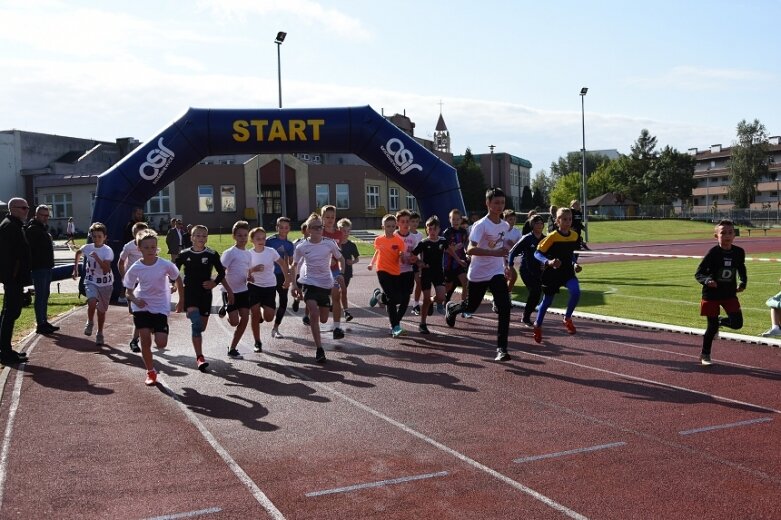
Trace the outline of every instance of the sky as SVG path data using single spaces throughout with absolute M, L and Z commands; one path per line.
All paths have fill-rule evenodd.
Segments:
M 440 110 L 451 134 L 451 150 L 458 155 L 470 148 L 473 153 L 505 152 L 532 161 L 532 172 L 549 169 L 551 162 L 582 147 L 581 86 L 590 88 L 584 102 L 586 149 L 615 149 L 626 154 L 644 127 L 658 138 L 658 148 L 669 145 L 681 151 L 733 143 L 738 121 L 760 119 L 770 136 L 781 134 L 781 79 L 775 34 L 781 14 L 781 0 L 731 1 L 650 1 L 428 0 L 381 2 L 362 0 L 134 0 L 129 2 L 77 0 L 0 0 L 0 130 L 14 129 L 112 141 L 121 136 L 148 140 L 189 108 L 274 108 L 278 107 L 277 31 L 288 32 L 280 50 L 284 108 L 369 106 L 388 115 L 405 112 L 415 123 L 417 137 L 432 138 Z

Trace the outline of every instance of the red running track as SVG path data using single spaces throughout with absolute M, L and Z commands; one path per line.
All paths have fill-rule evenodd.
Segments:
M 126 348 L 131 323 L 122 307 L 111 307 L 105 347 L 82 335 L 84 308 L 61 318 L 62 334 L 28 341 L 31 363 L 6 370 L 0 421 L 2 440 L 0 516 L 4 518 L 400 518 L 778 518 L 781 489 L 781 391 L 781 349 L 717 339 L 711 368 L 698 365 L 700 336 L 651 331 L 578 320 L 578 335 L 566 336 L 556 314 L 547 316 L 543 345 L 534 344 L 514 311 L 510 346 L 511 362 L 494 363 L 495 317 L 486 304 L 473 319 L 459 319 L 454 330 L 437 314 L 428 320 L 434 335 L 418 335 L 413 316 L 404 320 L 408 335 L 392 340 L 382 308 L 368 309 L 364 303 L 375 284 L 374 275 L 360 269 L 349 288 L 354 316 L 343 341 L 325 340 L 329 363 L 317 366 L 308 330 L 292 312 L 281 325 L 286 339 L 271 340 L 267 323 L 262 328 L 264 354 L 252 354 L 250 334 L 239 345 L 245 358 L 231 361 L 224 354 L 231 331 L 226 321 L 213 316 L 203 340 L 211 366 L 208 375 L 196 371 L 185 316 L 172 314 L 170 348 L 154 352 L 162 384 L 147 389 L 140 358 Z

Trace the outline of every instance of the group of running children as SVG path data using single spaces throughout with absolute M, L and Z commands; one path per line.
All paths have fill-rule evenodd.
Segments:
M 262 352 L 260 324 L 273 322 L 270 337 L 283 338 L 279 330 L 288 302 L 288 289 L 292 287 L 294 312 L 304 302 L 303 322 L 311 328 L 318 363 L 326 362 L 319 326 L 333 316 L 333 339 L 344 338 L 341 319 L 353 320 L 348 308 L 347 290 L 352 276 L 352 266 L 359 261 L 358 249 L 350 239 L 351 223 L 346 218 L 336 222 L 336 208 L 329 205 L 310 215 L 301 227 L 303 236 L 293 243 L 288 238 L 291 220 L 281 216 L 276 223 L 277 233 L 270 238 L 262 227 L 251 228 L 246 221 L 237 221 L 231 230 L 235 244 L 221 255 L 207 246 L 208 229 L 200 224 L 192 228 L 192 246 L 176 255 L 173 262 L 160 257 L 157 234 L 141 221 L 132 228 L 134 239 L 124 245 L 118 264 L 134 326 L 131 351 L 141 352 L 147 373 L 145 384 L 156 385 L 157 377 L 150 347 L 166 348 L 172 292 L 178 292 L 177 312 L 185 312 L 190 322 L 197 369 L 205 371 L 208 365 L 202 351 L 202 333 L 207 327 L 212 307 L 212 288 L 223 285 L 223 304 L 218 314 L 236 328 L 226 355 L 239 358 L 238 345 L 249 323 L 255 341 L 254 352 Z M 374 254 L 367 268 L 376 272 L 380 287 L 371 294 L 369 306 L 385 305 L 393 338 L 404 334 L 401 324 L 414 290 L 413 313 L 420 316 L 419 333 L 429 334 L 426 321 L 436 307 L 451 328 L 459 315 L 467 319 L 476 311 L 489 289 L 493 296 L 493 310 L 498 316 L 496 361 L 507 361 L 512 288 L 516 279 L 514 259 L 520 257 L 520 275 L 529 292 L 521 323 L 532 329 L 533 341 L 541 343 L 544 316 L 562 286 L 567 288 L 569 296 L 562 324 L 567 334 L 577 334 L 571 317 L 580 298 L 578 252 L 584 246 L 578 233 L 573 230 L 573 211 L 567 207 L 556 210 L 556 227 L 544 236 L 544 218 L 536 214 L 526 222 L 523 234 L 515 226 L 516 213 L 505 209 L 505 195 L 499 187 L 486 191 L 487 214 L 467 229 L 457 208 L 449 213 L 450 226 L 443 234 L 436 215 L 425 222 L 425 236 L 417 231 L 417 215 L 405 209 L 382 219 L 383 233 L 374 240 Z M 742 316 L 736 294 L 746 287 L 745 252 L 732 244 L 735 234 L 731 221 L 721 221 L 716 227 L 717 245 L 706 255 L 697 270 L 696 279 L 704 286 L 700 314 L 707 317 L 708 327 L 704 337 L 701 362 L 709 365 L 711 346 L 720 326 L 741 329 Z M 92 335 L 97 311 L 96 344 L 103 345 L 105 320 L 114 283 L 111 267 L 115 254 L 106 244 L 106 226 L 95 222 L 89 229 L 92 241 L 76 251 L 73 276 L 77 278 L 79 261 L 85 257 L 85 290 L 88 302 L 88 319 L 83 334 Z M 460 303 L 450 299 L 457 286 L 462 286 Z M 720 306 L 726 310 L 728 316 L 719 318 Z

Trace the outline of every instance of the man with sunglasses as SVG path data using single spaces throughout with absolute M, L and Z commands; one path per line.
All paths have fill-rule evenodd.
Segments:
M 29 208 L 27 201 L 21 198 L 12 198 L 8 203 L 8 213 L 0 224 L 0 250 L 4 252 L 0 256 L 0 281 L 4 286 L 4 293 L 2 309 L 0 316 L 0 363 L 5 365 L 22 363 L 27 361 L 26 354 L 14 351 L 11 344 L 15 322 L 21 314 L 23 289 L 29 282 L 31 267 L 31 255 L 28 243 L 23 229 L 24 223 L 28 216 Z

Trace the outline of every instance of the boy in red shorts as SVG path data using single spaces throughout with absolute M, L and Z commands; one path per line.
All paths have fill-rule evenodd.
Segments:
M 745 250 L 733 244 L 735 233 L 733 221 L 724 219 L 715 226 L 715 235 L 718 245 L 711 248 L 699 265 L 695 274 L 696 280 L 703 285 L 700 315 L 707 317 L 707 327 L 703 340 L 703 344 L 700 360 L 702 365 L 711 365 L 710 355 L 713 340 L 717 334 L 720 326 L 726 326 L 736 330 L 742 328 L 743 318 L 737 294 L 745 290 L 747 283 L 747 272 L 745 264 Z M 723 318 L 718 317 L 722 306 L 728 315 Z M 740 284 L 736 283 L 739 276 Z

